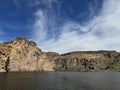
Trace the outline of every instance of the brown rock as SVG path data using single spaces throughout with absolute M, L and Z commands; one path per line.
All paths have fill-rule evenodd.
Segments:
M 10 71 L 8 72 L 17 71 L 51 71 L 58 70 L 77 71 L 120 71 L 120 53 L 115 51 L 82 51 L 72 52 L 60 55 L 58 53 L 52 52 L 42 52 L 41 49 L 38 48 L 36 43 L 34 41 L 30 41 L 25 38 L 21 38 L 17 37 L 16 39 L 10 42 L 5 42 L 0 44 L 0 70 L 1 72 Z
M 39 71 L 43 70 L 48 71 L 53 71 L 54 63 L 51 61 L 54 60 L 49 58 L 55 58 L 53 57 L 52 57 L 43 52 L 37 47 L 36 48 L 36 43 L 32 41 L 29 41 L 25 38 L 17 38 L 11 42 L 0 44 L 0 71 L 2 70 L 3 72 L 3 67 L 5 70 L 5 63 L 6 63 L 4 59 L 5 57 L 9 55 L 10 56 L 9 71 Z

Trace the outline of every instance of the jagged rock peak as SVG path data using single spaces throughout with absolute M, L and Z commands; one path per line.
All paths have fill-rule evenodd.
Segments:
M 30 41 L 25 38 L 17 37 L 16 39 L 12 41 L 14 46 L 16 43 L 17 45 L 17 43 L 25 45 L 26 44 L 27 44 L 34 47 L 34 46 L 38 46 L 37 45 L 34 41 Z

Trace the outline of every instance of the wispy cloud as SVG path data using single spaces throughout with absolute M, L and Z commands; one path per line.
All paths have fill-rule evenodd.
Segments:
M 53 3 L 58 3 L 58 0 L 12 0 L 12 1 L 17 8 L 19 8 L 23 6 L 23 4 L 28 5 L 25 7 L 32 7 L 41 5 L 45 5 L 47 8 L 51 8 Z
M 48 40 L 45 38 L 48 38 L 47 33 L 49 29 L 48 26 L 49 23 L 47 22 L 51 21 L 51 23 L 56 24 L 49 30 L 55 29 L 57 25 L 58 24 L 54 22 L 53 18 L 47 16 L 42 10 L 38 10 L 36 13 L 36 21 L 34 25 L 35 29 L 34 30 L 33 37 L 35 41 L 37 41 L 38 44 L 40 48 L 45 51 L 52 51 L 62 53 L 71 52 L 69 51 L 87 50 L 99 50 L 103 49 L 110 50 L 116 50 L 120 51 L 119 45 L 120 47 L 120 40 L 119 42 L 120 36 L 120 17 L 119 19 L 120 13 L 120 0 L 104 0 L 103 6 L 98 15 L 94 15 L 92 19 L 89 20 L 83 24 L 70 20 L 63 20 L 63 21 L 62 25 L 57 27 L 60 32 L 61 32 L 58 37 L 60 38 L 56 39 L 55 37 Z M 55 17 L 56 21 L 58 18 L 59 17 Z M 92 7 L 90 10 L 92 11 Z M 54 0 L 49 0 L 52 1 Z M 51 5 L 50 2 L 49 4 Z M 42 43 L 41 41 L 42 39 Z M 92 14 L 93 16 L 93 13 Z
M 35 17 L 35 22 L 33 26 L 33 32 L 32 30 L 33 34 L 33 39 L 37 41 L 38 43 L 42 42 L 43 43 L 47 40 L 49 39 L 50 34 L 51 32 L 53 37 L 55 35 L 53 34 L 57 34 L 53 31 L 57 31 L 54 29 L 56 29 L 57 23 L 57 18 L 56 20 L 57 14 L 54 15 L 54 12 L 52 4 L 56 3 L 54 4 L 60 4 L 58 2 L 57 0 L 40 0 L 39 2 L 44 5 L 44 8 L 40 8 L 39 10 L 34 13 L 36 14 L 34 14 L 36 18 Z M 59 5 L 58 6 L 57 8 L 59 9 Z M 49 36 L 48 34 L 49 32 Z
M 48 28 L 46 15 L 45 17 L 44 13 L 45 12 L 43 12 L 40 10 L 35 13 L 36 19 L 36 21 L 33 28 L 34 28 L 33 34 L 34 38 L 37 38 L 37 40 L 41 41 L 45 40 L 47 36 L 46 35 Z

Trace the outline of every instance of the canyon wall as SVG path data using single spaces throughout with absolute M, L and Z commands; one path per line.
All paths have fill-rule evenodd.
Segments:
M 59 55 L 55 53 L 55 56 L 54 53 L 47 53 L 43 52 L 37 47 L 35 42 L 31 41 L 29 41 L 25 38 L 16 38 L 16 39 L 10 42 L 7 42 L 0 44 L 0 71 L 2 72 L 6 71 L 10 71 L 14 72 L 15 71 L 51 71 L 55 70 L 52 68 L 55 66 L 54 59 Z M 54 57 L 52 57 L 50 56 L 54 55 Z M 50 59 L 52 58 L 52 60 Z
M 58 70 L 76 71 L 120 71 L 120 53 L 119 53 L 115 51 L 79 51 L 77 52 L 73 52 L 65 54 L 62 54 L 56 61 L 56 65 L 55 69 Z
M 30 41 L 25 38 L 16 38 L 16 39 L 10 42 L 5 42 L 0 44 L 0 71 L 3 72 L 14 72 L 33 71 L 120 71 L 120 53 L 115 51 L 80 51 L 68 53 L 60 55 L 58 53 L 52 52 L 43 52 L 42 50 L 38 48 L 36 43 L 34 41 Z

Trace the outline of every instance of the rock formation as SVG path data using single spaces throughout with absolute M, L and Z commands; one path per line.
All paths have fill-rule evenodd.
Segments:
M 52 52 L 46 52 L 40 51 L 42 50 L 38 48 L 36 43 L 32 41 L 30 41 L 25 38 L 16 38 L 16 39 L 10 42 L 1 43 L 0 46 L 0 71 L 3 72 L 15 72 L 20 71 L 18 72 L 29 71 L 60 71 L 58 70 L 63 71 L 120 71 L 120 53 L 115 51 L 81 51 L 68 53 L 60 55 L 58 53 Z
M 8 42 L 0 44 L 0 71 L 4 72 L 5 71 L 13 71 L 11 72 L 18 71 L 43 71 L 41 70 L 46 71 L 53 71 L 53 67 L 55 66 L 54 60 L 56 57 L 50 57 L 52 56 L 51 54 L 42 52 L 36 45 L 36 43 L 32 41 L 29 41 L 25 38 L 16 38 L 16 39 L 10 42 Z M 9 63 L 7 63 L 7 67 L 6 65 L 6 61 L 7 62 L 5 58 L 8 57 L 9 55 Z M 52 60 L 50 59 L 52 58 Z M 53 54 L 54 56 L 54 53 Z M 56 56 L 56 53 L 55 54 Z
M 56 65 L 55 69 L 58 70 L 62 70 L 77 71 L 120 71 L 120 53 L 119 53 L 115 51 L 81 51 L 77 52 L 73 52 L 65 54 L 62 54 L 56 61 Z

